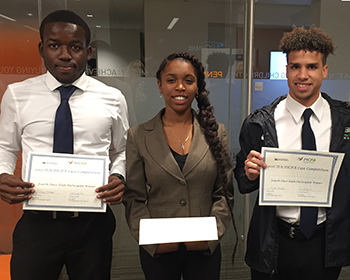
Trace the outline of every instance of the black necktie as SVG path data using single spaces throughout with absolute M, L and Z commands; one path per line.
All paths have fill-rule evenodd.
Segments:
M 71 112 L 70 107 L 68 101 L 70 97 L 73 93 L 77 87 L 70 85 L 72 86 L 64 87 L 62 86 L 58 88 L 60 92 L 61 98 L 61 103 L 58 108 L 56 112 L 54 131 L 53 152 L 58 153 L 68 153 L 73 154 L 73 126 Z
M 317 207 L 301 207 L 300 229 L 303 233 L 308 239 L 312 236 L 316 228 L 317 223 L 318 209 Z M 303 112 L 304 122 L 302 128 L 302 149 L 309 150 L 316 150 L 316 143 L 314 134 L 310 125 L 310 117 L 313 113 L 312 109 L 308 108 Z

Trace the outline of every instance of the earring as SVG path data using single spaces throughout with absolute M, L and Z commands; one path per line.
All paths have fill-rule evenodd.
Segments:
M 199 95 L 200 94 L 196 93 L 195 98 L 198 99 Z
M 160 92 L 160 98 L 164 97 L 163 96 Z

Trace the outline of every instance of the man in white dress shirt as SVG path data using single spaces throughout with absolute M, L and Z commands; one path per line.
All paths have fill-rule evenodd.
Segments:
M 80 17 L 71 11 L 61 10 L 50 14 L 41 22 L 39 50 L 48 71 L 46 74 L 17 83 L 9 85 L 4 95 L 1 106 L 0 125 L 0 189 L 1 199 L 10 204 L 23 202 L 31 198 L 35 190 L 34 184 L 22 180 L 26 171 L 27 156 L 29 151 L 48 153 L 53 152 L 53 137 L 56 111 L 61 101 L 58 87 L 74 85 L 76 89 L 68 100 L 73 121 L 73 154 L 97 156 L 110 156 L 110 176 L 107 184 L 96 189 L 96 197 L 108 205 L 106 213 L 46 211 L 32 211 L 26 210 L 17 225 L 13 237 L 13 252 L 11 262 L 11 276 L 13 280 L 57 280 L 64 264 L 71 279 L 94 280 L 110 279 L 110 273 L 112 254 L 112 238 L 115 228 L 115 219 L 109 205 L 121 203 L 124 190 L 126 136 L 128 128 L 127 105 L 124 97 L 120 91 L 85 75 L 86 62 L 91 58 L 90 29 Z M 19 150 L 23 151 L 22 179 L 13 175 Z
M 324 151 L 341 152 L 346 154 L 334 189 L 332 208 L 319 208 L 314 210 L 315 231 L 309 235 L 300 227 L 301 207 L 273 206 L 260 206 L 256 203 L 251 221 L 247 243 L 246 262 L 251 268 L 251 279 L 267 279 L 330 280 L 337 279 L 342 266 L 350 265 L 350 190 L 348 186 L 350 179 L 349 169 L 350 163 L 349 155 L 350 147 L 349 137 L 345 137 L 350 127 L 350 113 L 347 103 L 331 99 L 328 95 L 320 92 L 321 85 L 327 75 L 328 69 L 326 62 L 327 56 L 335 51 L 332 38 L 317 27 L 313 26 L 308 29 L 301 27 L 294 27 L 291 32 L 285 33 L 280 43 L 280 47 L 287 56 L 287 63 L 286 67 L 289 91 L 287 96 L 281 96 L 271 104 L 256 111 L 246 118 L 241 128 L 240 139 L 241 150 L 237 155 L 237 165 L 235 169 L 235 176 L 238 182 L 239 188 L 242 193 L 249 193 L 259 188 L 259 180 L 260 168 L 267 167 L 260 152 L 262 147 L 276 147 L 284 149 L 302 149 L 302 138 L 301 133 L 304 120 L 303 113 L 308 108 L 312 109 L 310 124 L 315 136 L 316 151 Z

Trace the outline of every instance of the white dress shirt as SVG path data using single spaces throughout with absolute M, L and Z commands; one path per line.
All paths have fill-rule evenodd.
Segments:
M 301 136 L 302 126 L 304 121 L 302 116 L 305 109 L 307 108 L 295 100 L 288 94 L 286 98 L 277 105 L 274 115 L 276 126 L 279 148 L 284 149 L 302 149 L 302 143 Z M 329 104 L 320 94 L 318 99 L 314 102 L 310 108 L 314 111 L 310 118 L 310 123 L 316 139 L 316 147 L 317 151 L 329 151 L 331 132 L 331 114 Z M 300 207 L 278 206 L 277 209 L 277 216 L 283 220 L 291 224 L 297 223 L 298 224 L 300 220 Z M 319 208 L 318 215 L 318 224 L 326 220 L 325 208 Z
M 28 79 L 22 82 L 10 84 L 4 94 L 1 105 L 0 124 L 0 173 L 8 173 L 13 174 L 16 164 L 18 151 L 22 150 L 22 178 L 26 173 L 27 156 L 29 151 L 48 153 L 52 152 L 55 115 L 60 102 L 60 94 L 57 88 L 62 85 L 49 72 L 40 76 Z M 127 106 L 124 96 L 119 90 L 108 86 L 84 74 L 72 84 L 78 87 L 69 99 L 73 122 L 74 146 L 74 154 L 100 156 L 110 156 L 110 174 L 119 173 L 125 177 L 125 152 L 127 132 L 129 128 Z

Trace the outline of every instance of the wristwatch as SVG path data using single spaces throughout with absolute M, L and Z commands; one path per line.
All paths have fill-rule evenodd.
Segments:
M 125 186 L 126 181 L 125 183 L 125 181 L 124 176 L 118 173 L 113 173 L 109 176 L 115 176 L 119 178 L 122 182 Z

